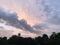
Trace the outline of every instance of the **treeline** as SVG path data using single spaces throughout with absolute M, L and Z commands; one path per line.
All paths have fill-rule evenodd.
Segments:
M 54 31 L 50 37 L 49 38 L 47 34 L 43 34 L 43 36 L 39 36 L 34 38 L 35 39 L 28 37 L 30 38 L 25 38 L 20 36 L 20 34 L 16 35 L 14 35 L 8 39 L 6 38 L 8 37 L 0 37 L 0 45 L 60 45 L 60 33 L 56 33 Z

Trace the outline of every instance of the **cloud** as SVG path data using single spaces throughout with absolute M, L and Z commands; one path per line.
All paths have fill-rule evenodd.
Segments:
M 47 25 L 43 23 L 39 24 L 37 24 L 32 27 L 35 28 L 37 30 L 43 30 L 49 27 L 47 26 L 49 25 Z
M 6 11 L 4 9 L 0 8 L 0 20 L 6 21 L 6 25 L 14 26 L 15 27 L 23 30 L 28 31 L 32 33 L 38 33 L 36 34 L 40 33 L 36 31 L 27 23 L 27 21 L 23 19 L 22 20 L 18 20 L 18 18 L 17 14 L 12 12 Z
M 18 27 L 19 27 L 18 24 L 18 18 L 17 14 L 12 12 L 13 13 L 3 10 L 5 9 L 0 8 L 0 21 L 2 19 L 6 21 L 8 25 L 9 24 L 13 26 Z
M 44 33 L 50 34 L 54 31 L 55 32 L 59 32 L 60 30 L 59 31 L 60 27 L 59 29 L 60 25 L 60 1 L 58 0 L 24 0 L 26 1 L 22 0 L 19 0 L 19 2 L 17 1 L 19 6 L 23 8 L 22 9 L 26 12 L 26 16 L 30 17 L 31 18 L 32 17 L 36 19 L 36 23 L 34 28 L 35 28 L 37 32 L 39 32 L 41 33 L 39 34 Z M 22 3 L 21 4 L 21 2 L 22 2 Z M 27 17 L 27 19 L 28 19 L 28 18 Z M 34 21 L 34 20 L 33 19 L 33 21 Z M 33 22 L 33 24 L 34 24 L 34 23 Z M 36 25 L 37 24 L 39 25 Z M 38 31 L 38 30 L 39 30 L 40 31 Z
M 6 0 L 6 2 L 5 1 L 2 1 L 4 3 L 3 5 L 0 5 L 1 7 L 4 7 L 5 6 L 7 9 L 10 9 L 16 11 L 16 12 L 19 12 L 19 14 L 20 14 L 20 10 L 22 10 L 22 12 L 21 12 L 22 14 L 21 15 L 23 14 L 23 16 L 20 17 L 23 17 L 24 19 L 21 20 L 18 20 L 19 17 L 17 15 L 16 13 L 13 12 L 13 13 L 10 13 L 11 12 L 5 11 L 6 10 L 0 9 L 1 11 L 0 11 L 1 13 L 0 13 L 1 15 L 0 15 L 0 19 L 2 19 L 8 22 L 7 23 L 8 25 L 14 26 L 18 28 L 25 29 L 25 30 L 29 30 L 30 32 L 38 33 L 39 32 L 41 33 L 42 30 L 42 33 L 44 33 L 44 31 L 46 31 L 46 33 L 53 32 L 54 31 L 56 32 L 57 30 L 59 31 L 60 28 L 59 27 L 60 27 L 60 1 L 59 0 L 14 0 L 12 1 L 12 0 L 9 1 Z M 29 26 L 33 24 L 33 26 Z M 24 13 L 22 13 L 23 11 Z M 31 24 L 29 25 L 29 23 Z M 39 29 L 40 31 L 38 31 Z M 10 4 L 11 1 L 11 4 Z M 7 2 L 9 2 L 7 3 Z M 17 7 L 15 8 L 15 7 Z M 25 16 L 27 16 L 25 17 Z M 39 24 L 37 25 L 37 24 Z M 36 28 L 34 29 L 34 28 Z M 1 1 L 0 1 L 1 2 Z M 5 2 L 5 3 L 4 3 Z M 12 4 L 12 5 L 11 4 Z M 19 16 L 20 16 L 20 15 Z M 24 17 L 23 17 L 24 16 Z M 35 30 L 36 29 L 36 30 Z
M 55 11 L 53 16 L 50 17 L 48 21 L 49 23 L 57 25 L 60 25 L 60 14 L 58 10 L 57 12 Z

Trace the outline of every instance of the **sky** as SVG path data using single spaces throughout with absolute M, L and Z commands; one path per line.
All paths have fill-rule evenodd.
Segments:
M 5 36 L 10 37 L 10 35 L 12 35 L 16 34 L 17 35 L 19 33 L 21 33 L 21 36 L 26 37 L 32 37 L 41 36 L 42 34 L 46 34 L 51 35 L 52 32 L 60 32 L 60 0 L 0 0 L 0 34 L 1 36 Z M 8 36 L 7 34 L 8 32 Z

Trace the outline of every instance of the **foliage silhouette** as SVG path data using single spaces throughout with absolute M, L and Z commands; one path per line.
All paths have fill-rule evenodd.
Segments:
M 42 38 L 41 36 L 39 36 L 34 38 L 34 39 L 29 37 L 27 38 L 22 37 L 21 38 L 20 33 L 17 35 L 15 35 L 11 36 L 8 40 L 7 37 L 0 37 L 0 45 L 60 45 L 60 32 L 58 33 L 53 32 L 51 36 L 49 38 L 47 34 L 43 34 Z

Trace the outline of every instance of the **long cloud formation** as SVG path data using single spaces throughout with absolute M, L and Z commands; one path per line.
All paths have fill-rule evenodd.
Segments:
M 18 18 L 17 14 L 12 12 L 6 11 L 2 8 L 0 8 L 0 20 L 2 20 L 6 21 L 6 25 L 14 26 L 15 27 L 23 30 L 23 29 L 32 33 L 37 33 L 38 35 L 38 32 L 36 31 L 28 24 L 27 23 L 24 19 L 20 20 L 18 20 Z

